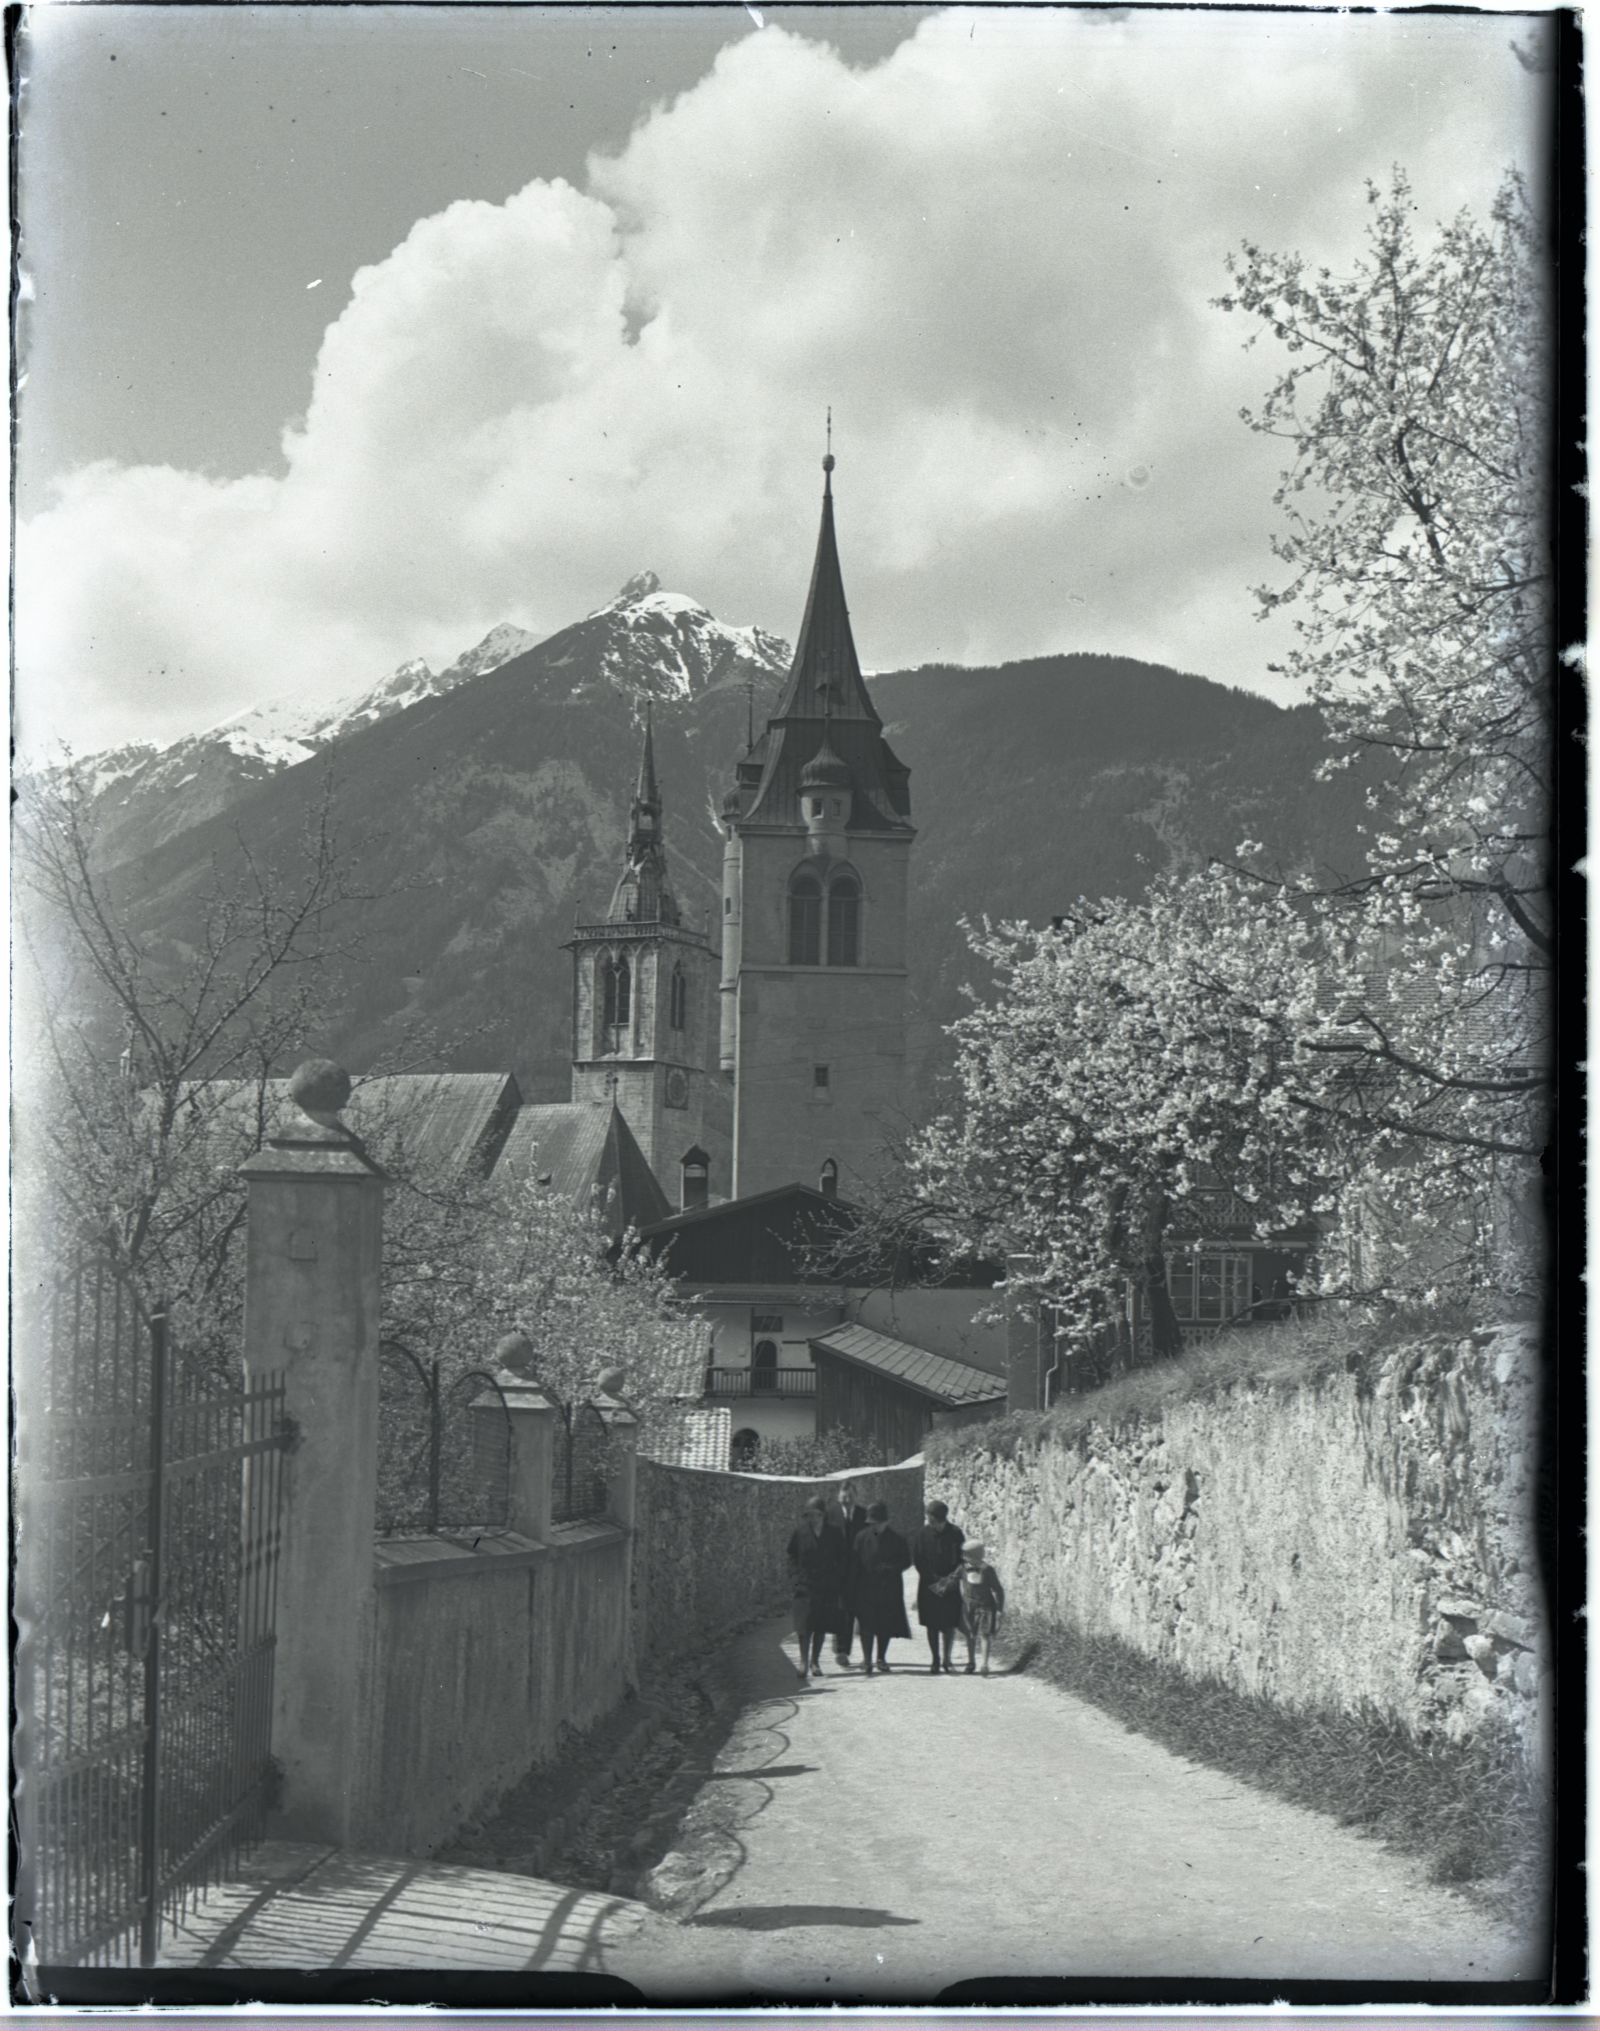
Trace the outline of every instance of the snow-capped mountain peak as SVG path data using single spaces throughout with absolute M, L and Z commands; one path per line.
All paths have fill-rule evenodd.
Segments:
M 774 675 L 786 672 L 790 658 L 789 645 L 757 628 L 728 626 L 692 597 L 663 589 L 658 574 L 647 569 L 630 578 L 612 600 L 546 644 L 552 665 L 592 666 L 600 680 L 638 696 L 684 700 L 729 683 L 744 682 L 754 673 Z

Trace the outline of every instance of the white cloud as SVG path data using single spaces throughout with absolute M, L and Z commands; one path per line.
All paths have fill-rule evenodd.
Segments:
M 335 696 L 415 653 L 449 657 L 500 619 L 547 631 L 593 606 L 645 565 L 735 620 L 793 631 L 810 558 L 823 405 L 835 406 L 841 539 L 863 658 L 873 667 L 1095 647 L 1157 656 L 1234 681 L 1259 682 L 1269 657 L 1247 588 L 1267 573 L 1273 453 L 1237 422 L 1271 366 L 1208 301 L 1223 288 L 1222 255 L 1246 236 L 1338 259 L 1361 228 L 1360 182 L 1404 160 L 1426 215 L 1486 202 L 1504 164 L 1531 156 L 1534 90 L 1494 18 L 983 12 L 939 15 L 870 71 L 771 25 L 728 48 L 696 89 L 644 118 L 619 157 L 592 161 L 586 190 L 536 180 L 502 205 L 465 201 L 420 222 L 387 259 L 356 274 L 350 301 L 326 332 L 305 417 L 285 433 L 283 474 L 219 481 L 197 473 L 96 465 L 72 473 L 18 535 L 19 730 L 25 742 L 66 733 L 81 750 L 142 733 L 165 738 L 271 695 Z

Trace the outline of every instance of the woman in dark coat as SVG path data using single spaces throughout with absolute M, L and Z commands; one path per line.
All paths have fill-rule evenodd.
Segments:
M 950 1521 L 947 1505 L 937 1499 L 927 1505 L 927 1522 L 914 1536 L 911 1547 L 912 1559 L 919 1576 L 917 1599 L 918 1619 L 926 1631 L 931 1655 L 930 1672 L 951 1671 L 954 1639 L 962 1620 L 959 1591 L 939 1592 L 936 1583 L 959 1570 L 964 1533 Z
M 894 1637 L 911 1635 L 905 1612 L 902 1576 L 911 1563 L 910 1549 L 904 1537 L 889 1526 L 887 1505 L 877 1501 L 866 1513 L 866 1526 L 857 1534 L 853 1548 L 853 1600 L 861 1632 L 865 1672 L 871 1676 L 875 1668 L 888 1673 L 887 1646 Z
M 799 1677 L 803 1683 L 820 1670 L 824 1641 L 841 1626 L 846 1575 L 846 1553 L 843 1532 L 828 1525 L 823 1500 L 815 1496 L 806 1503 L 801 1523 L 787 1543 L 787 1558 L 794 1604 L 795 1629 L 799 1644 Z

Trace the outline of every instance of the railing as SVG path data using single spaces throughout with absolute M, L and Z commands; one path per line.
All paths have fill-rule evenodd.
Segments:
M 751 1397 L 808 1398 L 816 1396 L 816 1368 L 749 1368 L 711 1367 L 706 1370 L 705 1396 L 717 1398 L 747 1398 Z
M 16 1949 L 47 1965 L 154 1964 L 161 1930 L 204 1887 L 224 1878 L 263 1824 L 275 1780 L 270 1754 L 276 1568 L 285 1491 L 282 1457 L 292 1442 L 282 1376 L 262 1375 L 219 1389 L 169 1344 L 165 1314 L 146 1315 L 125 1276 L 94 1250 L 72 1263 L 23 1319 L 32 1386 L 19 1456 L 17 1719 L 21 1833 Z
M 511 1430 L 503 1393 L 496 1378 L 485 1370 L 468 1370 L 445 1379 L 437 1356 L 425 1361 L 400 1341 L 385 1340 L 381 1346 L 376 1530 L 379 1535 L 432 1535 L 444 1530 L 494 1530 L 506 1527 L 509 1510 Z

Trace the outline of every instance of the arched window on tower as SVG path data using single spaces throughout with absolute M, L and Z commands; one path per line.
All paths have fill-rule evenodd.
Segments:
M 625 958 L 614 961 L 608 957 L 602 961 L 603 1020 L 607 1028 L 625 1027 L 630 1019 L 631 1001 L 631 978 L 629 966 Z
M 838 1183 L 838 1167 L 835 1160 L 829 1156 L 824 1162 L 821 1168 L 819 1179 L 819 1190 L 824 1197 L 831 1198 L 837 1197 Z
M 671 978 L 669 998 L 669 1014 L 670 1026 L 673 1031 L 682 1032 L 686 1025 L 687 980 L 680 962 L 674 966 Z
M 789 915 L 788 964 L 816 966 L 821 963 L 822 888 L 818 877 L 808 869 L 800 869 L 791 879 L 789 886 Z
M 832 880 L 828 893 L 827 963 L 831 966 L 856 966 L 858 961 L 861 886 L 856 876 L 842 870 Z

